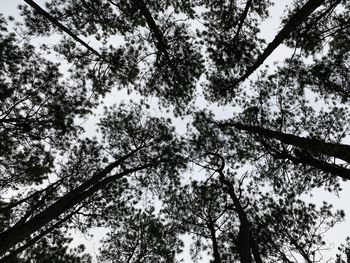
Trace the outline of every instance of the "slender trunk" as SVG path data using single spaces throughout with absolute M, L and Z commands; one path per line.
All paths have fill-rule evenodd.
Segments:
M 332 157 L 338 158 L 350 163 L 350 145 L 341 144 L 329 143 L 319 140 L 302 137 L 277 131 L 270 130 L 265 128 L 255 126 L 251 126 L 235 122 L 225 122 L 218 125 L 221 127 L 234 127 L 240 130 L 243 130 L 251 133 L 258 134 L 267 138 L 276 139 L 286 144 L 292 145 L 304 149 L 310 153 L 317 154 L 322 154 L 327 156 Z
M 24 2 L 25 2 L 29 5 L 37 12 L 51 22 L 51 23 L 64 32 L 74 39 L 76 41 L 85 47 L 94 54 L 101 58 L 102 58 L 101 54 L 91 47 L 70 30 L 62 24 L 56 19 L 51 15 L 43 9 L 37 4 L 34 1 L 30 0 L 24 0 Z
M 241 263 L 253 263 L 252 259 L 251 250 L 252 246 L 251 241 L 250 224 L 246 214 L 238 198 L 235 194 L 234 189 L 232 183 L 227 180 L 224 176 L 222 172 L 220 175 L 220 181 L 226 186 L 226 190 L 233 202 L 235 207 L 235 211 L 237 212 L 239 219 L 240 222 L 238 238 L 238 249 Z
M 30 240 L 23 245 L 13 251 L 8 255 L 0 259 L 0 263 L 6 263 L 11 261 L 9 260 L 14 260 L 18 254 L 24 251 L 28 248 L 32 246 L 42 238 L 53 230 L 57 228 L 62 224 L 72 217 L 76 211 L 72 211 L 74 212 L 68 214 L 68 215 L 61 219 L 51 226 L 43 231 L 35 237 Z
M 253 65 L 249 67 L 244 75 L 237 79 L 236 84 L 244 81 L 255 71 L 260 67 L 263 63 L 272 53 L 290 34 L 292 32 L 313 13 L 313 11 L 323 4 L 326 0 L 309 0 L 302 8 L 293 15 L 287 23 L 282 29 L 268 45 L 265 49 L 263 53 L 259 56 Z
M 107 175 L 125 159 L 129 154 L 119 160 L 112 163 L 76 188 L 63 196 L 44 210 L 27 221 L 15 227 L 12 227 L 0 234 L 0 254 L 4 253 L 12 247 L 43 227 L 54 220 L 65 212 L 72 208 L 77 204 L 85 200 L 104 187 L 108 184 L 124 176 L 140 170 L 145 169 L 154 165 L 152 162 L 145 165 L 121 172 L 122 173 L 107 177 Z
M 246 4 L 243 12 L 239 20 L 237 30 L 234 37 L 232 41 L 234 45 L 235 45 L 239 37 L 239 35 L 241 31 L 245 20 L 248 14 L 248 12 L 252 4 L 253 0 L 248 0 Z
M 210 219 L 208 225 L 209 231 L 210 229 L 210 234 L 212 242 L 213 248 L 213 255 L 214 259 L 213 263 L 220 263 L 221 261 L 220 255 L 219 251 L 218 246 L 216 235 L 216 232 L 214 227 L 214 223 L 210 217 Z
M 238 197 L 236 196 L 233 184 L 225 178 L 223 171 L 225 166 L 225 162 L 224 158 L 220 155 L 216 153 L 208 153 L 221 159 L 221 166 L 216 170 L 219 174 L 219 179 L 221 183 L 225 186 L 224 189 L 230 196 L 234 206 L 234 209 L 238 215 L 240 223 L 239 229 L 238 240 L 238 250 L 241 263 L 253 263 L 252 253 L 253 251 L 254 258 L 256 263 L 263 263 L 259 251 L 258 246 L 256 243 L 252 234 L 249 220 L 247 214 L 242 206 Z
M 154 19 L 153 19 L 152 15 L 147 6 L 143 0 L 134 0 L 135 3 L 139 9 L 144 18 L 145 18 L 146 22 L 154 36 L 156 41 L 156 46 L 159 51 L 163 54 L 166 61 L 169 66 L 178 77 L 177 70 L 171 60 L 169 55 L 166 41 L 163 34 L 157 25 Z

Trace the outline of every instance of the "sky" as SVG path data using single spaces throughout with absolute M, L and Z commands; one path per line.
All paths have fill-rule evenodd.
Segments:
M 346 221 L 336 226 L 326 234 L 326 240 L 334 244 L 334 249 L 324 253 L 324 258 L 326 259 L 334 256 L 337 250 L 336 249 L 340 244 L 345 242 L 345 238 L 349 235 L 350 237 L 350 208 L 349 204 L 350 196 L 350 182 L 342 184 L 343 191 L 337 196 L 333 193 L 327 192 L 321 189 L 317 189 L 312 192 L 312 196 L 305 196 L 304 200 L 312 202 L 321 205 L 324 200 L 332 204 L 337 209 L 343 209 L 346 214 Z M 279 28 L 280 18 L 285 8 L 291 1 L 281 0 L 276 3 L 270 10 L 271 18 L 266 23 L 262 25 L 262 30 L 261 35 L 266 38 L 268 42 L 273 39 Z M 99 238 L 103 236 L 106 231 L 102 227 L 93 231 L 95 238 L 92 239 L 77 232 L 73 232 L 76 238 L 75 242 L 78 243 L 83 242 L 86 246 L 89 252 L 93 254 L 97 252 L 98 242 Z M 16 0 L 0 0 L 0 12 L 6 16 L 10 15 L 16 18 L 20 17 L 17 8 L 17 4 L 25 4 L 24 1 Z M 263 64 L 267 65 L 277 61 L 281 62 L 285 58 L 291 55 L 291 51 L 287 48 L 281 45 Z M 108 106 L 124 97 L 127 97 L 126 93 L 112 93 L 106 103 Z M 225 109 L 221 109 L 216 112 L 222 119 L 226 117 L 230 114 Z M 185 259 L 184 263 L 188 263 L 192 262 L 188 253 L 180 255 Z M 87 125 L 91 128 L 90 130 L 93 134 L 95 121 L 91 120 Z M 36 2 L 43 7 L 44 0 L 37 0 Z M 178 122 L 178 126 L 184 128 L 183 123 Z M 215 110 L 215 106 L 211 108 Z M 206 262 L 207 260 L 202 261 Z

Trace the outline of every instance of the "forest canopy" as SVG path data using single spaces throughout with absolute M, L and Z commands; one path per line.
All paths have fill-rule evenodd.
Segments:
M 350 179 L 350 2 L 343 0 L 319 0 L 287 1 L 283 14 L 276 14 L 272 11 L 276 0 L 169 0 L 165 1 L 145 0 L 59 0 L 41 1 L 23 0 L 18 7 L 18 18 L 4 13 L 0 18 L 0 262 L 26 263 L 35 262 L 75 263 L 80 262 L 123 263 L 174 262 L 252 263 L 275 262 L 326 262 L 345 263 L 350 261 L 350 239 L 343 240 L 338 249 L 326 238 L 327 232 L 346 219 L 345 212 L 328 200 L 310 198 L 316 190 L 322 189 L 337 197 L 348 190 L 344 182 Z M 106 232 L 94 253 L 75 243 L 74 233 L 90 234 L 96 228 Z M 281 15 L 277 29 L 270 40 L 262 31 L 271 18 Z M 284 57 L 272 64 L 271 59 L 279 48 L 286 49 Z

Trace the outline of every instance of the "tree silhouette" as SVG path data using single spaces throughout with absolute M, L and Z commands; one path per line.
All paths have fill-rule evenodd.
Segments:
M 184 245 L 182 235 L 192 235 L 191 259 L 199 261 L 204 254 L 214 263 L 233 262 L 249 263 L 276 262 L 319 262 L 323 260 L 323 251 L 331 248 L 324 237 L 325 233 L 345 218 L 344 212 L 325 202 L 321 206 L 305 202 L 302 197 L 321 187 L 337 194 L 341 189 L 341 181 L 350 178 L 350 146 L 345 142 L 349 135 L 349 31 L 350 4 L 341 0 L 310 0 L 290 2 L 271 42 L 260 33 L 262 24 L 268 22 L 273 1 L 189 0 L 152 1 L 136 0 L 48 1 L 44 7 L 31 0 L 26 0 L 19 6 L 23 24 L 0 16 L 0 248 L 1 262 L 89 262 L 93 260 L 80 245 L 75 251 L 68 248 L 71 239 L 66 232 L 73 228 L 86 233 L 97 226 L 110 230 L 101 243 L 97 259 L 102 262 L 179 262 Z M 268 65 L 264 62 L 281 46 L 288 46 L 290 53 L 281 63 Z M 340 263 L 348 259 L 348 245 L 342 245 L 335 260 Z M 107 107 L 104 99 L 112 100 L 115 93 L 125 97 L 123 102 Z M 83 123 L 88 120 L 96 122 L 94 129 Z M 187 124 L 184 132 L 180 128 L 180 122 Z M 13 31 L 9 25 L 17 25 Z

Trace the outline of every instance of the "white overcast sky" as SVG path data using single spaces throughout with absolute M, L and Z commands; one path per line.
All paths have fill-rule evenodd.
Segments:
M 338 197 L 334 194 L 319 189 L 314 191 L 312 197 L 308 196 L 304 199 L 317 204 L 321 204 L 324 200 L 334 205 L 334 208 L 345 210 L 347 220 L 343 223 L 338 225 L 328 232 L 326 236 L 326 241 L 334 244 L 334 250 L 324 253 L 324 262 L 331 257 L 333 257 L 337 251 L 337 247 L 342 243 L 344 243 L 345 239 L 349 234 L 350 237 L 350 226 L 349 222 L 350 218 L 350 209 L 349 205 L 350 197 L 350 182 L 347 183 L 342 185 L 343 190 Z M 268 42 L 272 40 L 279 28 L 280 18 L 285 8 L 291 1 L 289 0 L 279 0 L 272 8 L 270 13 L 271 17 L 262 27 L 262 36 L 264 36 Z M 10 15 L 19 18 L 19 13 L 17 9 L 18 4 L 25 4 L 24 1 L 16 0 L 0 0 L 0 12 L 6 16 Z M 281 46 L 268 58 L 264 65 L 270 64 L 276 61 L 283 61 L 283 59 L 291 54 L 289 50 L 285 47 Z M 77 234 L 79 241 L 84 243 L 87 247 L 89 252 L 93 254 L 97 252 L 98 242 L 98 238 L 88 241 L 81 235 Z M 118 95 L 114 94 L 111 95 L 110 101 L 120 100 L 120 92 Z M 187 252 L 181 256 L 183 256 L 186 263 L 192 262 Z M 105 231 L 100 229 L 93 232 L 98 236 L 102 236 Z M 37 0 L 36 2 L 43 7 L 44 0 Z M 216 113 L 225 115 L 228 114 L 223 111 Z M 224 118 L 227 116 L 218 116 Z M 90 125 L 93 126 L 93 120 Z M 204 261 L 208 263 L 208 259 Z

